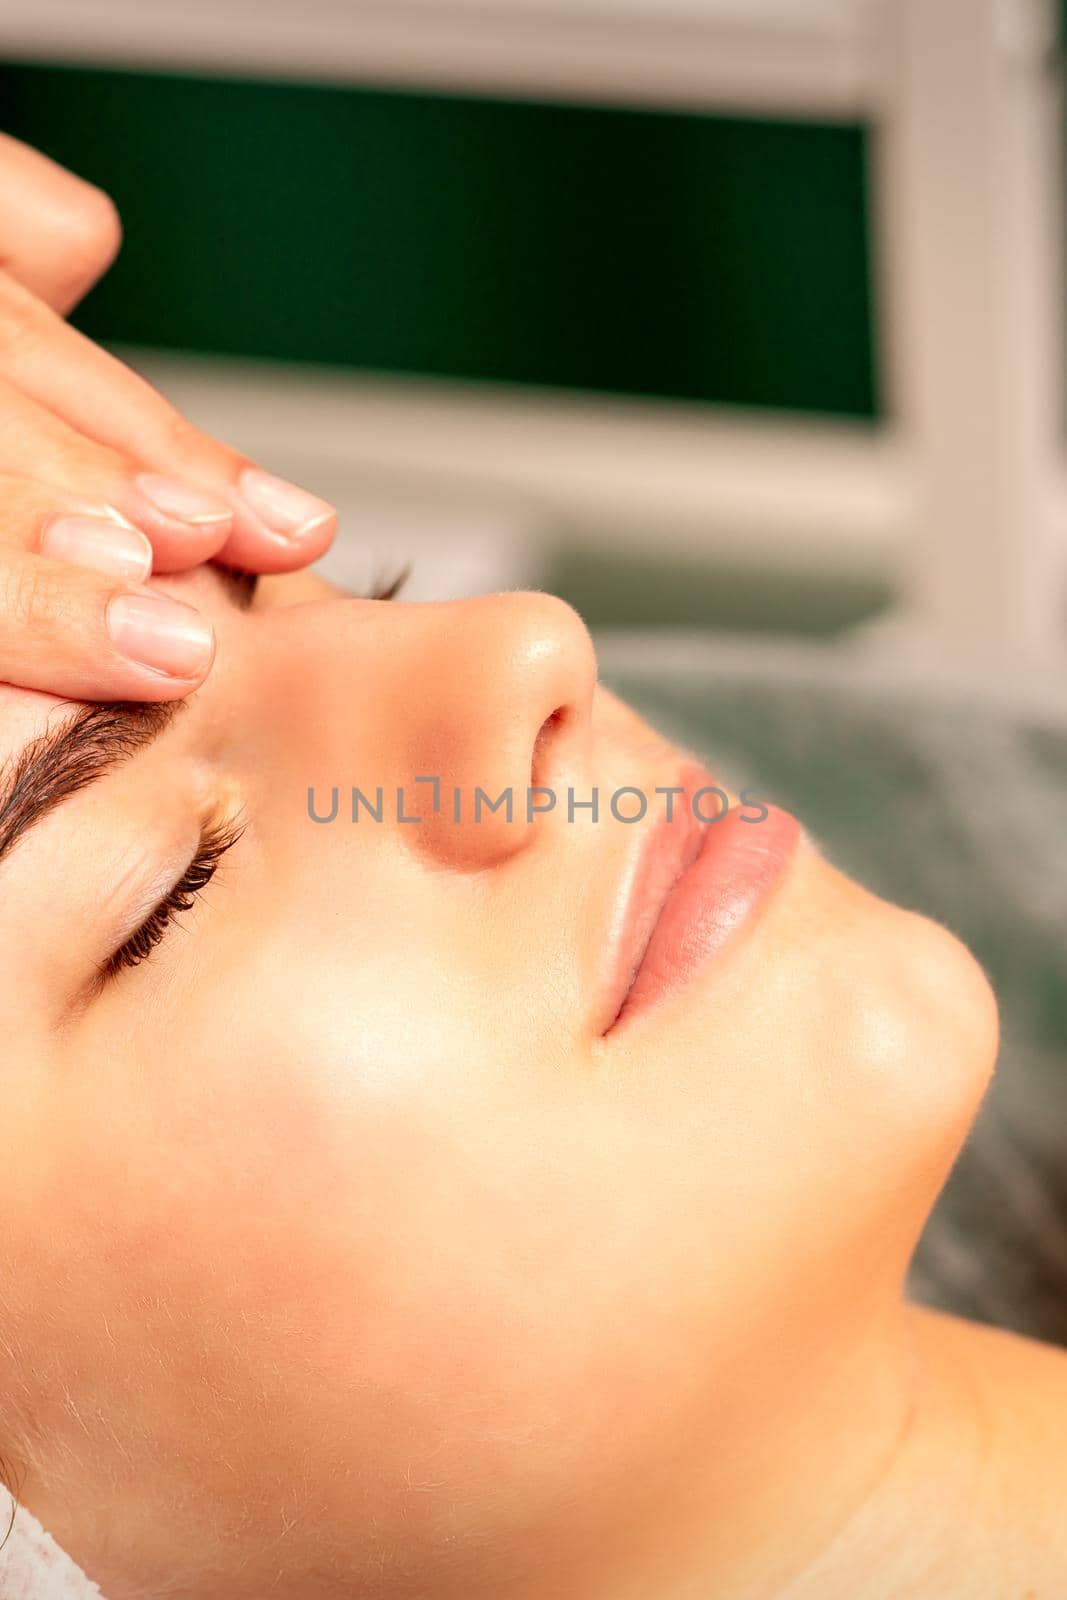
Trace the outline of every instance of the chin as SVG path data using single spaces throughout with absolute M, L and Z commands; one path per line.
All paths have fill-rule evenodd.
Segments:
M 805 840 L 787 877 L 759 917 L 694 985 L 684 1004 L 663 1013 L 658 1039 L 689 1064 L 702 1089 L 726 1080 L 728 1096 L 746 1084 L 746 1116 L 766 1131 L 768 1146 L 788 1151 L 797 1139 L 818 1156 L 817 1169 L 827 1183 L 832 1174 L 839 1205 L 865 1219 L 886 1219 L 900 1200 L 903 1236 L 918 1232 L 980 1107 L 994 1068 L 999 1034 L 996 1000 L 982 968 L 970 952 L 945 926 L 879 898 L 831 866 Z
M 903 991 L 913 1018 L 917 1050 L 913 1064 L 916 1088 L 928 1114 L 940 1113 L 958 1125 L 958 1143 L 972 1122 L 993 1074 L 999 1042 L 999 1019 L 996 999 L 986 974 L 970 950 L 944 926 L 919 913 L 893 908 Z
M 988 979 L 972 953 L 949 929 L 925 915 L 891 904 L 833 872 L 834 890 L 845 896 L 852 910 L 829 958 L 832 980 L 844 1019 L 840 1081 L 854 1080 L 857 1123 L 866 1131 L 872 1167 L 884 1196 L 896 1195 L 903 1202 L 902 1219 L 911 1216 L 916 1238 L 974 1121 L 994 1071 L 999 1039 L 998 1007 Z

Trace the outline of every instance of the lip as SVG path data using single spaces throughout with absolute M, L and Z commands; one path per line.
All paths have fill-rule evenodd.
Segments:
M 616 1031 L 690 983 L 754 915 L 789 865 L 800 835 L 799 823 L 790 813 L 762 801 L 745 806 L 732 802 L 720 821 L 700 820 L 720 810 L 721 802 L 714 796 L 702 798 L 698 792 L 717 788 L 708 771 L 693 765 L 679 774 L 673 814 L 656 821 L 624 874 L 616 904 L 610 948 L 605 1034 Z

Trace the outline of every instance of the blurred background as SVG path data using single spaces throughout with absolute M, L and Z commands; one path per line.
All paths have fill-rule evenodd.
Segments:
M 0 125 L 111 192 L 127 229 L 121 259 L 76 319 L 155 381 L 198 423 L 340 506 L 343 530 L 325 570 L 356 588 L 410 563 L 413 600 L 532 585 L 564 594 L 595 629 L 605 676 L 738 781 L 759 782 L 801 815 L 843 867 L 959 930 L 990 970 L 1004 1006 L 1004 1067 L 918 1258 L 916 1291 L 955 1309 L 1067 1341 L 1067 489 L 1062 65 L 1067 9 L 1051 0 L 104 0 L 4 0 L 0 9 Z
M 1049 653 L 1063 641 L 1067 494 L 1060 467 L 1059 63 L 1062 15 L 1049 0 L 269 0 L 5 0 L 0 10 L 0 111 L 4 127 L 99 183 L 115 197 L 128 232 L 120 263 L 78 316 L 87 332 L 119 346 L 205 426 L 340 502 L 346 522 L 335 568 L 415 557 L 414 597 L 530 582 L 562 591 L 596 625 L 717 627 L 737 632 L 837 636 L 868 624 L 949 655 Z

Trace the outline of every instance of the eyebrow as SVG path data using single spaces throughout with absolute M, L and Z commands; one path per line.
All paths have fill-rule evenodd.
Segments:
M 186 702 L 176 701 L 164 703 L 117 703 L 86 706 L 32 740 L 0 770 L 0 862 L 31 828 L 65 801 L 86 788 L 151 744 L 163 733 Z
M 228 597 L 237 609 L 247 611 L 251 606 L 259 580 L 258 575 L 242 569 L 213 564 L 212 569 L 220 581 Z
M 87 705 L 34 739 L 0 769 L 0 863 L 26 832 L 62 803 L 94 783 L 153 743 L 189 702 L 182 700 L 163 703 L 119 702 Z M 258 582 L 257 575 L 219 565 L 212 567 L 231 603 L 239 610 L 248 610 Z

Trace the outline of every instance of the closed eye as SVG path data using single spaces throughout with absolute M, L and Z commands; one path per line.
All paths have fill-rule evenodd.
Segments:
M 388 573 L 382 573 L 368 584 L 346 589 L 336 585 L 337 592 L 347 593 L 350 598 L 380 601 L 388 601 L 396 599 L 411 575 L 411 565 L 404 565 Z M 259 580 L 257 574 L 217 564 L 213 568 L 232 604 L 242 611 L 250 611 L 255 603 Z
M 355 586 L 334 585 L 335 591 L 352 599 L 388 602 L 397 598 L 410 578 L 412 569 L 410 564 L 406 564 L 388 573 L 382 573 L 368 583 Z
M 197 898 L 212 880 L 222 858 L 240 839 L 243 829 L 239 823 L 229 822 L 209 826 L 202 834 L 196 853 L 178 881 L 152 910 L 134 933 L 99 966 L 99 975 L 102 982 L 111 979 L 125 968 L 135 967 L 148 958 L 165 937 L 177 916 L 191 909 Z
M 363 597 L 380 601 L 390 601 L 397 597 L 407 582 L 411 574 L 411 569 L 409 565 L 405 565 L 388 577 L 381 577 Z

